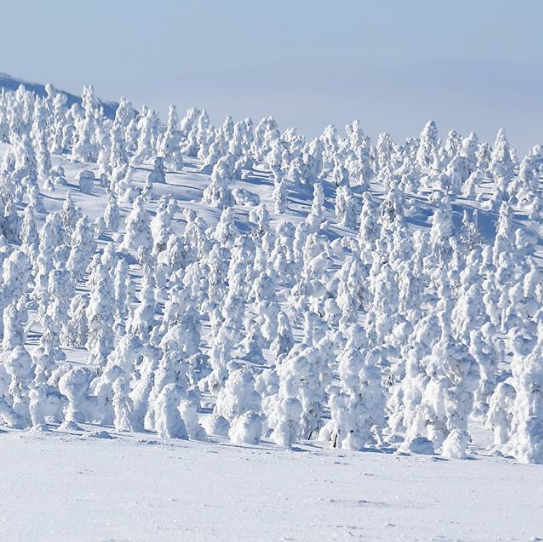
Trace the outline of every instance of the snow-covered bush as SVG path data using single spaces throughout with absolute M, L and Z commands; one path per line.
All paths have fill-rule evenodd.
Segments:
M 81 192 L 87 194 L 92 194 L 93 190 L 95 178 L 94 172 L 87 170 L 81 170 L 78 175 L 78 179 L 79 187 Z

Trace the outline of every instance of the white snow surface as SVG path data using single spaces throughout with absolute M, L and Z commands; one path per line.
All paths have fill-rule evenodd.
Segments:
M 536 465 L 524 465 L 499 457 L 464 461 L 439 459 L 435 457 L 341 451 L 303 445 L 291 452 L 267 445 L 237 446 L 226 442 L 210 443 L 159 439 L 139 434 L 118 436 L 112 433 L 113 439 L 93 438 L 89 435 L 9 431 L 1 436 L 0 491 L 0 533 L 4 541 L 81 542 L 256 541 L 360 540 L 365 541 L 536 541 L 543 537 L 541 510 L 543 499 L 543 470 Z
M 543 541 L 543 466 L 518 463 L 543 462 L 543 364 L 543 282 L 541 276 L 543 204 L 540 197 L 543 151 L 540 147 L 524 165 L 524 191 L 507 214 L 494 198 L 497 184 L 487 176 L 469 176 L 459 190 L 418 159 L 449 160 L 430 148 L 425 158 L 425 128 L 416 154 L 408 145 L 397 152 L 414 171 L 396 175 L 391 189 L 387 166 L 403 169 L 389 157 L 378 175 L 350 183 L 340 151 L 318 187 L 290 179 L 276 144 L 263 159 L 242 167 L 243 173 L 228 180 L 230 165 L 211 144 L 204 153 L 206 160 L 171 154 L 183 167 L 167 167 L 166 183 L 147 181 L 158 149 L 131 164 L 129 189 L 143 194 L 140 205 L 156 217 L 162 195 L 177 201 L 170 230 L 178 236 L 186 230 L 188 208 L 206 221 L 206 236 L 215 236 L 223 205 L 232 211 L 237 236 L 257 237 L 263 204 L 269 212 L 271 233 L 283 222 L 308 223 L 320 244 L 309 260 L 307 284 L 298 270 L 292 285 L 279 271 L 280 287 L 255 275 L 254 299 L 241 309 L 243 320 L 236 320 L 236 300 L 221 294 L 218 305 L 232 308 L 225 325 L 213 331 L 212 309 L 197 309 L 201 334 L 174 325 L 171 337 L 154 345 L 148 332 L 160 324 L 179 277 L 175 275 L 150 306 L 145 305 L 159 273 L 137 263 L 136 249 L 145 234 L 127 240 L 125 224 L 138 224 L 133 205 L 119 196 L 120 224 L 94 236 L 97 255 L 112 249 L 126 263 L 138 299 L 123 301 L 136 315 L 133 331 L 113 327 L 112 282 L 104 270 L 74 281 L 74 292 L 87 301 L 103 279 L 101 298 L 87 305 L 87 314 L 109 319 L 103 331 L 107 364 L 98 345 L 90 358 L 90 348 L 56 343 L 58 332 L 42 304 L 40 283 L 19 285 L 15 256 L 4 265 L 3 289 L 12 288 L 4 319 L 7 329 L 4 420 L 0 433 L 0 541 L 105 542 L 332 540 L 395 541 Z M 65 181 L 47 189 L 48 178 L 26 183 L 13 207 L 20 217 L 33 198 L 38 230 L 51 214 L 62 209 L 69 192 L 76 206 L 93 221 L 102 218 L 107 205 L 110 168 L 102 185 L 99 163 L 74 160 L 66 150 L 50 157 L 53 168 L 63 167 Z M 381 262 L 383 274 L 372 276 L 372 287 L 352 293 L 363 260 L 336 276 L 360 241 L 365 266 L 378 250 L 399 252 L 413 233 L 430 232 L 432 251 L 424 263 L 425 309 L 419 314 L 418 270 L 403 283 L 403 271 L 418 262 L 415 249 L 396 270 Z M 459 239 L 463 211 L 481 213 L 474 219 L 487 250 L 467 264 L 462 260 L 445 263 L 458 275 L 469 264 L 475 278 L 461 279 L 491 294 L 482 304 L 482 291 L 472 288 L 457 294 L 458 285 L 431 262 L 452 238 Z M 372 205 L 386 223 L 390 194 L 401 196 L 402 220 L 387 225 L 398 237 L 397 246 L 384 236 L 372 240 L 368 215 L 365 234 L 359 233 L 359 223 Z M 72 369 L 50 385 L 31 387 L 35 361 L 43 344 L 67 358 L 56 360 Z M 209 380 L 187 383 L 186 373 L 199 379 L 190 341 L 196 342 L 204 364 L 219 360 Z M 494 169 L 497 181 L 507 177 L 517 198 L 508 145 Z M 305 303 L 289 325 L 273 322 L 274 309 L 296 314 L 295 302 L 301 298 Z M 139 342 L 159 354 L 156 365 L 139 365 Z M 231 282 L 242 292 L 244 279 L 234 280 L 262 261 L 241 261 Z M 373 325 L 372 349 L 363 344 L 360 324 Z M 144 395 L 148 370 L 156 380 L 143 401 L 145 420 L 136 401 Z M 28 330 L 23 309 L 12 302 L 30 294 Z M 96 176 L 82 192 L 78 176 L 85 169 Z M 409 305 L 398 313 L 398 284 L 406 291 Z M 84 135 L 85 118 L 91 128 L 93 116 L 79 113 L 76 125 Z M 311 274 L 323 280 L 305 300 Z M 169 348 L 178 342 L 187 349 L 179 361 Z M 485 363 L 490 366 L 487 387 L 479 386 Z M 230 349 L 233 363 L 222 366 L 221 354 Z M 18 244 L 7 240 L 2 248 L 12 255 Z M 533 274 L 524 291 L 514 281 Z M 510 265 L 490 271 L 492 258 Z M 508 224 L 508 236 L 495 234 L 498 225 Z M 0 163 L 11 148 L 0 142 Z M 42 242 L 40 255 L 47 261 L 49 244 Z M 526 252 L 514 260 L 526 234 Z M 446 321 L 455 307 L 454 331 Z M 90 392 L 86 374 L 99 384 Z M 47 399 L 54 416 L 41 411 Z M 305 348 L 286 356 L 294 343 Z M 54 254 L 63 272 L 62 252 Z M 451 191 L 452 199 L 434 197 Z M 217 273 L 224 281 L 228 267 Z M 17 152 L 25 157 L 25 142 Z M 482 359 L 474 360 L 468 346 Z

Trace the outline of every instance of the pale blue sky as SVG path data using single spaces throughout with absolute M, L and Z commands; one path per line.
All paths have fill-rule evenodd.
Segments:
M 503 124 L 513 145 L 523 152 L 543 138 L 543 0 L 268 0 L 197 0 L 193 1 L 173 0 L 92 0 L 16 0 L 1 3 L 0 71 L 38 82 L 49 82 L 78 94 L 84 83 L 93 83 L 98 94 L 107 100 L 127 96 L 138 108 L 143 102 L 163 112 L 173 102 L 182 110 L 192 106 L 206 107 L 217 124 L 229 113 L 235 118 L 274 115 L 283 129 L 293 125 L 309 136 L 316 136 L 328 123 L 340 127 L 358 117 L 369 136 L 388 130 L 397 141 L 417 133 L 429 118 L 436 120 L 442 135 L 454 128 L 464 133 L 474 130 L 484 139 L 491 139 Z

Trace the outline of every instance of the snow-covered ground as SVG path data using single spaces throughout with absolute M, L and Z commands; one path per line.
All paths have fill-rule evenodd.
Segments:
M 0 539 L 7 541 L 69 542 L 131 542 L 286 541 L 353 540 L 367 541 L 440 541 L 487 542 L 510 541 L 529 542 L 543 539 L 543 470 L 539 466 L 519 464 L 507 459 L 491 457 L 462 461 L 434 457 L 339 451 L 303 445 L 290 452 L 270 445 L 238 446 L 225 442 L 211 443 L 157 439 L 151 435 L 132 434 L 106 439 L 85 435 L 10 431 L 1 435 L 0 488 Z
M 64 99 L 50 88 L 43 99 L 22 90 L 0 95 L 0 488 L 0 541 L 109 541 L 400 540 L 523 541 L 543 539 L 543 467 L 524 463 L 543 463 L 543 278 L 541 256 L 543 148 L 537 147 L 519 161 L 501 130 L 492 146 L 452 132 L 443 141 L 430 121 L 418 137 L 397 145 L 386 133 L 373 146 L 356 121 L 342 134 L 331 127 L 310 143 L 290 129 L 282 134 L 271 117 L 258 124 L 230 119 L 213 128 L 205 111 L 190 110 L 180 122 L 173 107 L 166 126 L 147 107 L 138 112 L 122 99 L 114 120 L 104 117 L 89 87 L 81 103 L 68 109 Z

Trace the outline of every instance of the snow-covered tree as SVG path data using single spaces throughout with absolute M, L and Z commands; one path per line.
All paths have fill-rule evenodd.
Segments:
M 89 362 L 95 365 L 104 366 L 108 356 L 113 349 L 114 341 L 114 333 L 113 329 L 114 321 L 114 289 L 112 279 L 107 269 L 100 264 L 97 269 L 97 283 L 91 294 L 89 304 L 86 310 L 86 314 L 88 322 L 88 339 L 86 345 L 90 353 Z
M 134 202 L 132 209 L 126 220 L 126 225 L 124 237 L 121 247 L 126 250 L 133 250 L 137 251 L 142 248 L 145 253 L 150 253 L 153 244 L 150 226 L 150 216 L 148 212 L 145 208 L 143 199 L 139 196 Z

